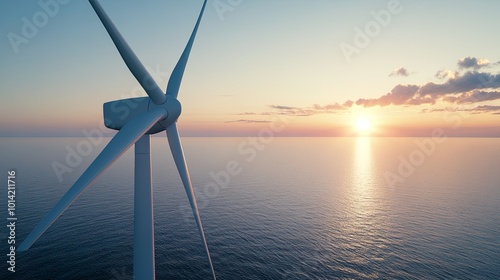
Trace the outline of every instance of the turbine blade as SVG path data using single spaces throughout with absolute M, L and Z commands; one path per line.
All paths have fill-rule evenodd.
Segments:
M 60 200 L 55 206 L 39 223 L 18 248 L 19 251 L 24 251 L 30 248 L 31 246 L 47 229 L 82 193 L 92 182 L 96 179 L 118 158 L 133 144 L 155 124 L 160 120 L 166 116 L 166 110 L 158 109 L 139 116 L 127 123 L 111 140 L 98 156 Z
M 185 159 L 177 128 L 176 123 L 174 123 L 169 126 L 166 129 L 167 136 L 170 148 L 176 165 L 181 178 L 192 209 L 199 232 L 207 254 L 214 280 L 216 277 L 211 258 L 200 217 L 197 204 L 188 169 Z
M 207 0 L 205 0 L 193 31 L 187 44 L 184 50 L 169 79 L 168 86 L 167 84 L 166 94 L 177 98 L 180 86 L 184 72 L 190 53 L 193 44 L 195 39 L 198 28 L 206 6 Z
M 97 0 L 89 0 L 90 3 L 106 29 L 115 45 L 128 68 L 138 81 L 155 104 L 162 104 L 166 101 L 166 96 L 156 83 L 132 50 L 101 6 Z

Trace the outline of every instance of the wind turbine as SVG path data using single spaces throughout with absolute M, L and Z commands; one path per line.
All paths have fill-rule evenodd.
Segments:
M 143 97 L 112 101 L 105 103 L 103 107 L 105 123 L 107 127 L 119 131 L 103 150 L 47 215 L 39 223 L 18 248 L 19 252 L 27 250 L 47 229 L 82 193 L 97 178 L 134 143 L 135 145 L 134 204 L 134 279 L 155 279 L 154 233 L 153 212 L 152 182 L 151 177 L 150 135 L 165 131 L 167 136 L 169 145 L 193 212 L 198 230 L 206 252 L 214 280 L 216 277 L 205 236 L 178 131 L 176 122 L 181 113 L 181 105 L 177 98 L 183 75 L 196 34 L 207 3 L 205 0 L 193 31 L 185 48 L 170 77 L 165 93 L 160 89 L 114 25 L 97 0 L 88 0 L 102 22 L 128 68 L 144 89 L 149 97 Z M 113 108 L 125 105 L 131 110 L 126 119 Z

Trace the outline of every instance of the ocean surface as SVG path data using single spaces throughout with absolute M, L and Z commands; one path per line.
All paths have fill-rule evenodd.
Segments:
M 439 143 L 429 138 L 361 138 L 273 138 L 253 146 L 248 138 L 183 138 L 184 148 L 197 196 L 206 236 L 219 279 L 500 279 L 500 138 L 448 138 Z M 7 229 L 4 224 L 0 233 L 1 264 L 0 279 L 132 279 L 133 239 L 133 147 L 104 173 L 45 233 L 28 252 L 16 252 L 16 273 L 7 272 Z M 53 206 L 91 162 L 109 139 L 93 144 L 85 138 L 0 138 L 0 213 L 2 222 L 7 225 L 7 170 L 16 169 L 16 244 L 20 243 Z M 186 210 L 189 206 L 165 139 L 154 137 L 152 148 L 157 279 L 210 279 L 210 271 L 194 221 Z M 229 162 L 239 165 L 238 173 L 218 185 L 211 175 L 225 171 Z M 53 168 L 55 162 L 68 167 L 59 181 Z

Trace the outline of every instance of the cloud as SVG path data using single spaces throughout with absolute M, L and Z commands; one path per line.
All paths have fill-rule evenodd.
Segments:
M 390 105 L 404 105 L 409 103 L 412 99 L 416 101 L 419 97 L 418 94 L 419 86 L 415 85 L 403 85 L 399 84 L 392 89 L 391 92 L 387 93 L 387 94 L 375 99 L 362 99 L 364 98 L 358 99 L 355 103 L 356 105 L 366 107 L 380 106 L 382 107 Z
M 436 78 L 442 79 L 446 79 L 457 78 L 455 77 L 459 76 L 459 72 L 455 71 L 448 70 L 446 69 L 447 70 L 442 70 L 438 71 L 435 75 Z
M 297 107 L 284 106 L 280 105 L 270 105 L 271 108 L 281 110 L 296 110 L 300 108 Z
M 365 107 L 397 105 L 410 105 L 433 104 L 440 100 L 456 103 L 474 103 L 499 99 L 497 91 L 486 91 L 486 89 L 495 89 L 500 88 L 500 74 L 495 74 L 473 71 L 468 71 L 461 75 L 450 78 L 443 83 L 438 83 L 430 82 L 421 86 L 417 85 L 408 85 L 398 84 L 388 93 L 378 98 L 372 99 L 366 99 L 362 98 L 355 101 L 356 105 Z
M 262 120 L 254 120 L 244 119 L 241 119 L 237 120 L 227 121 L 224 123 L 269 123 L 272 121 Z
M 489 101 L 500 100 L 500 91 L 493 90 L 500 88 L 500 74 L 495 74 L 473 71 L 469 71 L 462 74 L 454 73 L 452 78 L 448 78 L 445 82 L 439 83 L 429 82 L 423 85 L 405 84 L 398 84 L 388 93 L 377 98 L 361 98 L 355 101 L 347 101 L 342 104 L 335 103 L 324 105 L 314 104 L 309 107 L 294 107 L 282 105 L 272 105 L 268 106 L 275 112 L 264 112 L 260 113 L 246 112 L 240 115 L 274 115 L 272 114 L 295 116 L 310 116 L 320 114 L 332 114 L 342 112 L 347 110 L 355 105 L 367 108 L 378 106 L 383 107 L 392 105 L 397 106 L 414 106 L 426 104 L 435 104 L 440 101 L 457 104 L 471 104 Z M 477 112 L 487 112 L 483 110 Z
M 478 69 L 484 67 L 491 65 L 490 64 L 489 60 L 485 59 L 477 58 L 468 56 L 463 58 L 458 61 L 458 65 L 460 69 L 470 69 L 468 68 Z
M 325 105 L 315 104 L 308 107 L 295 107 L 283 105 L 270 105 L 271 111 L 258 113 L 252 112 L 246 112 L 238 114 L 240 115 L 278 115 L 301 116 L 310 116 L 320 114 L 336 114 L 344 112 L 355 106 L 361 106 L 366 108 L 378 106 L 382 107 L 389 106 L 416 106 L 425 104 L 429 104 L 433 105 L 439 102 L 444 102 L 454 104 L 472 104 L 491 101 L 500 100 L 500 72 L 497 73 L 481 72 L 475 69 L 491 65 L 488 60 L 466 57 L 459 60 L 459 66 L 462 68 L 469 68 L 469 70 L 463 71 L 440 70 L 434 76 L 442 80 L 440 83 L 430 82 L 421 85 L 411 84 L 398 84 L 392 88 L 389 92 L 377 98 L 361 98 L 355 101 L 349 100 L 343 103 L 333 103 Z M 476 113 L 490 113 L 498 107 L 487 105 L 482 105 L 469 112 Z M 407 76 L 409 74 L 406 68 L 402 67 L 394 70 L 391 75 L 398 75 Z M 493 114 L 500 114 L 500 110 L 496 110 Z M 500 61 L 494 64 L 492 65 L 500 64 Z
M 404 67 L 400 67 L 392 71 L 389 75 L 390 76 L 402 76 L 406 77 L 410 75 L 409 71 L 405 68 Z
M 468 71 L 461 75 L 454 78 L 451 78 L 446 82 L 442 84 L 436 84 L 432 82 L 428 83 L 420 88 L 420 95 L 442 95 L 447 94 L 462 93 L 467 92 L 478 89 L 493 88 L 500 88 L 500 74 L 493 74 L 489 73 L 472 71 Z

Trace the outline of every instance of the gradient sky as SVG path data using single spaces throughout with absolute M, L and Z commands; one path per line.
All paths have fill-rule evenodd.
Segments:
M 274 114 L 289 120 L 283 135 L 306 136 L 356 136 L 355 123 L 360 117 L 372 121 L 372 135 L 391 136 L 430 136 L 433 129 L 443 128 L 449 136 L 500 136 L 500 36 L 498 36 L 500 1 L 419 1 L 245 0 L 239 1 L 209 0 L 185 73 L 179 98 L 183 105 L 183 114 L 178 123 L 183 136 L 251 135 L 268 126 Z M 52 0 L 36 1 L 0 1 L 0 86 L 0 136 L 25 136 L 30 135 L 53 136 L 82 136 L 82 130 L 96 128 L 102 123 L 102 104 L 107 101 L 146 95 L 126 67 L 101 23 L 87 1 L 62 1 L 44 23 L 42 3 L 57 3 Z M 149 68 L 161 88 L 165 88 L 168 78 L 188 39 L 202 4 L 203 0 L 161 1 L 122 1 L 100 0 L 101 4 L 145 66 Z M 32 23 L 37 20 L 42 26 L 17 46 L 12 45 L 12 36 L 24 37 L 23 28 L 26 20 Z M 391 18 L 387 22 L 377 23 L 374 15 L 394 4 L 398 13 L 387 12 Z M 367 41 L 358 40 L 356 45 L 357 27 L 365 33 L 367 28 L 371 33 Z M 345 56 L 346 45 L 357 48 L 355 53 Z M 223 4 L 231 10 L 222 11 Z

